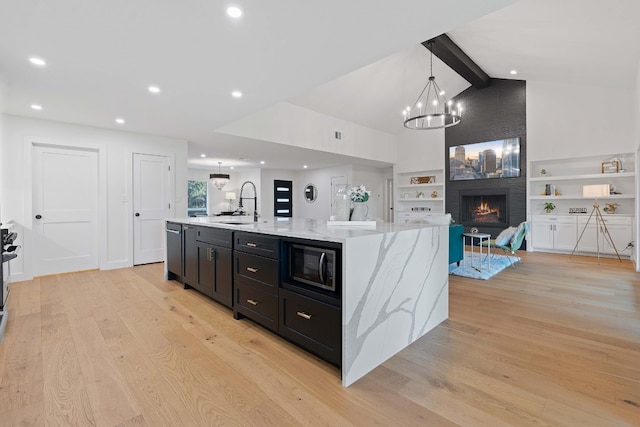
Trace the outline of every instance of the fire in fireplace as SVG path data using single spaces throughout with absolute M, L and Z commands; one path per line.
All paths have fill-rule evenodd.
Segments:
M 506 194 L 495 194 L 493 195 L 461 195 L 461 222 L 465 224 L 494 224 L 498 225 L 507 223 L 507 198 Z

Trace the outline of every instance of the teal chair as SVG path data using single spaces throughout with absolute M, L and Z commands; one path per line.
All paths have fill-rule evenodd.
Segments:
M 461 224 L 451 224 L 449 227 L 449 264 L 455 263 L 459 266 L 461 261 L 464 256 L 464 251 L 463 247 L 462 234 L 464 231 L 464 226 Z
M 492 239 L 488 241 L 483 241 L 482 244 L 485 247 L 489 246 L 493 249 L 502 249 L 509 260 L 511 266 L 515 268 L 513 260 L 510 255 L 516 256 L 516 251 L 520 248 L 529 229 L 529 224 L 525 221 L 520 223 L 515 232 L 506 243 L 500 244 L 496 241 L 502 237 L 502 232 L 496 239 Z

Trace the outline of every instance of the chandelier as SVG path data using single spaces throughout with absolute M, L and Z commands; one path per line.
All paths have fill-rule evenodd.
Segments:
M 221 190 L 230 179 L 230 175 L 221 173 L 220 167 L 222 162 L 218 162 L 219 168 L 219 172 L 217 173 L 210 174 L 210 179 L 213 185 L 219 190 Z
M 454 126 L 460 123 L 461 119 L 462 108 L 459 102 L 454 109 L 452 100 L 447 101 L 444 96 L 445 92 L 438 87 L 433 74 L 433 41 L 429 41 L 428 44 L 430 52 L 430 76 L 426 85 L 411 108 L 407 107 L 403 112 L 404 120 L 404 126 L 409 129 L 418 130 L 440 129 Z

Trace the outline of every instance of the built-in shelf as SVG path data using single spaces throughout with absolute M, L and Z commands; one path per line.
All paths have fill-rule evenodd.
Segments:
M 441 183 L 439 183 L 434 184 L 414 184 L 402 185 L 398 185 L 398 188 L 406 189 L 410 189 L 431 188 L 436 188 L 441 187 L 444 185 Z
M 551 182 L 555 181 L 578 180 L 599 179 L 606 180 L 610 179 L 631 178 L 635 177 L 635 172 L 626 172 L 622 173 L 591 174 L 569 175 L 565 175 L 551 176 L 553 175 L 534 177 L 530 178 L 530 182 Z
M 402 172 L 395 173 L 395 204 L 394 208 L 395 216 L 394 221 L 401 222 L 414 221 L 435 213 L 444 213 L 444 198 L 445 190 L 444 169 L 438 169 L 436 170 L 429 170 Z M 416 177 L 425 177 L 427 176 L 433 177 L 435 182 L 419 184 L 411 184 L 411 178 Z M 432 194 L 437 196 L 432 198 Z
M 634 153 L 617 153 L 611 155 L 578 157 L 566 159 L 556 159 L 531 161 L 528 170 L 537 176 L 528 177 L 528 218 L 531 222 L 531 230 L 529 250 L 537 250 L 568 253 L 574 250 L 587 254 L 596 251 L 594 241 L 598 233 L 595 225 L 587 232 L 584 224 L 593 212 L 594 197 L 583 197 L 584 186 L 609 184 L 611 194 L 597 199 L 601 212 L 609 226 L 609 231 L 618 249 L 623 249 L 633 240 L 636 211 L 636 159 Z M 625 172 L 601 173 L 602 167 L 616 161 Z M 605 213 L 606 204 L 618 204 L 615 215 Z M 556 206 L 551 214 L 544 214 L 545 204 L 551 202 Z M 539 174 L 544 168 L 548 173 L 544 175 Z M 553 194 L 554 190 L 556 195 L 544 195 L 546 191 Z M 580 210 L 584 213 L 571 213 Z M 578 240 L 583 235 L 583 241 Z M 602 249 L 606 254 L 607 248 Z
M 532 196 L 528 198 L 531 200 L 588 200 L 592 201 L 594 198 L 578 196 L 570 195 L 566 195 L 550 196 L 540 195 L 538 196 Z M 621 194 L 617 195 L 612 195 L 598 198 L 599 200 L 616 199 L 635 199 L 635 196 L 632 194 Z
M 424 197 L 422 198 L 401 198 L 400 201 L 405 202 L 420 202 L 439 201 L 444 201 L 444 197 L 438 197 L 434 198 L 430 197 Z

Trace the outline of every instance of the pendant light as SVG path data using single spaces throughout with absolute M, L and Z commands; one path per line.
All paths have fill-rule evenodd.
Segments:
M 433 74 L 433 41 L 428 42 L 430 54 L 430 76 L 426 85 L 415 102 L 412 107 L 408 107 L 403 111 L 404 125 L 407 129 L 420 130 L 440 129 L 454 126 L 460 123 L 462 109 L 460 103 L 453 107 L 453 102 L 444 97 L 445 92 L 438 87 Z
M 228 183 L 230 179 L 230 175 L 221 173 L 221 163 L 223 162 L 218 162 L 219 168 L 219 172 L 217 173 L 210 174 L 210 179 L 213 185 L 219 190 L 220 190 Z

